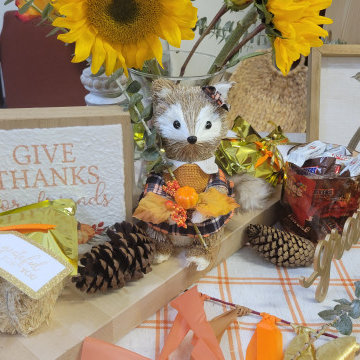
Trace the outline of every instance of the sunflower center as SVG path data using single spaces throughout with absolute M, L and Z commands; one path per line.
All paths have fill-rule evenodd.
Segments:
M 163 15 L 163 10 L 161 1 L 157 0 L 87 0 L 87 15 L 89 22 L 101 37 L 110 43 L 122 45 L 131 44 L 144 39 L 149 34 L 159 34 L 159 22 Z
M 114 20 L 119 22 L 122 23 L 129 22 L 131 23 L 136 17 L 138 11 L 136 1 L 134 0 L 114 0 L 113 2 L 108 5 L 108 11 L 110 15 Z

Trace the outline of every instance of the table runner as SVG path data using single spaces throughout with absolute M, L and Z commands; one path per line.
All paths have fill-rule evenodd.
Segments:
M 354 288 L 353 283 L 360 280 L 360 245 L 355 245 L 350 251 L 344 253 L 342 260 L 333 260 L 330 277 L 330 284 L 328 294 L 323 303 L 318 303 L 315 299 L 315 291 L 318 280 L 308 289 L 301 287 L 298 280 L 300 276 L 309 276 L 312 272 L 312 267 L 300 268 L 293 269 L 276 267 L 260 257 L 248 246 L 241 249 L 202 278 L 197 283 L 199 291 L 222 300 L 246 306 L 256 311 L 269 313 L 286 320 L 318 329 L 324 322 L 317 314 L 323 310 L 331 308 L 336 304 L 331 300 L 342 298 L 352 299 L 354 295 Z M 152 359 L 157 359 L 172 325 L 177 312 L 167 304 L 155 314 L 120 340 L 117 345 L 136 352 Z M 221 346 L 225 359 L 238 360 L 245 360 L 246 349 L 260 317 L 253 315 L 248 315 L 233 323 L 223 336 Z M 209 320 L 230 308 L 225 306 L 205 301 L 205 311 Z M 295 335 L 292 329 L 288 326 L 280 325 L 285 347 Z M 353 335 L 360 341 L 360 321 L 356 319 L 353 323 Z M 321 345 L 327 341 L 326 337 L 316 342 L 316 346 Z M 330 329 L 332 333 L 337 334 L 336 329 Z

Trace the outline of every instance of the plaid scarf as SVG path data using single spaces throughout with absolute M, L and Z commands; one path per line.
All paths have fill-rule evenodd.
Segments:
M 175 224 L 170 224 L 167 222 L 163 222 L 158 224 L 148 223 L 155 230 L 156 230 L 166 234 L 196 237 L 196 233 L 194 228 L 188 220 L 187 222 L 187 228 L 179 227 Z M 199 230 L 204 237 L 208 236 L 216 232 L 230 220 L 234 213 L 234 210 L 226 215 L 220 216 L 215 218 L 211 218 L 201 223 L 197 224 Z M 171 199 L 163 189 L 165 182 L 161 174 L 151 173 L 148 177 L 145 187 L 140 199 L 148 192 L 152 192 L 161 196 Z M 212 187 L 223 187 L 227 189 L 227 196 L 233 196 L 233 183 L 227 180 L 223 172 L 220 169 L 219 172 L 211 176 L 205 191 Z

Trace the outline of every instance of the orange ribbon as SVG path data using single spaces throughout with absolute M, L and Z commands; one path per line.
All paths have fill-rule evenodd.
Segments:
M 274 155 L 272 151 L 268 150 L 266 146 L 260 142 L 253 142 L 256 144 L 263 154 L 263 156 L 258 159 L 255 165 L 255 169 L 256 168 L 263 164 L 266 160 L 271 159 L 273 159 Z M 275 156 L 274 161 L 274 162 L 277 167 L 277 171 L 281 170 L 280 169 L 280 165 L 277 158 Z
M 282 334 L 275 323 L 281 320 L 276 317 L 265 313 L 261 313 L 262 319 L 257 325 L 255 332 L 251 339 L 247 349 L 246 356 L 246 360 L 281 360 L 283 357 L 283 353 Z
M 206 297 L 200 294 L 195 286 L 170 303 L 170 305 L 179 311 L 174 322 L 159 358 L 159 360 L 167 360 L 172 353 L 177 349 L 190 329 L 194 332 L 193 343 L 194 347 L 190 357 L 195 360 L 225 360 L 214 332 L 206 317 L 204 309 L 204 301 Z
M 16 231 L 25 234 L 33 232 L 41 232 L 45 233 L 49 230 L 55 229 L 57 225 L 43 224 L 18 224 L 16 225 L 15 225 L 0 227 L 0 231 Z

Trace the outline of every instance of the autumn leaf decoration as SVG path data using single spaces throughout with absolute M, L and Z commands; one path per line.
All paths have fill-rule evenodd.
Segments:
M 140 202 L 133 215 L 136 218 L 150 223 L 158 224 L 172 218 L 177 224 L 177 225 L 185 228 L 187 227 L 186 222 L 187 217 L 186 210 L 188 207 L 181 203 L 167 199 L 159 195 L 149 192 L 145 196 Z M 197 202 L 190 208 L 196 210 L 206 217 L 216 217 L 228 214 L 239 206 L 232 197 L 230 197 L 220 192 L 215 188 L 210 188 L 209 190 L 199 194 Z M 180 197 L 175 195 L 178 192 L 182 192 L 182 201 L 184 201 L 183 193 L 188 192 L 193 200 L 193 193 L 192 188 L 186 189 L 184 190 L 185 187 L 180 187 L 175 179 L 174 181 L 168 182 L 164 188 L 165 191 L 176 200 Z

